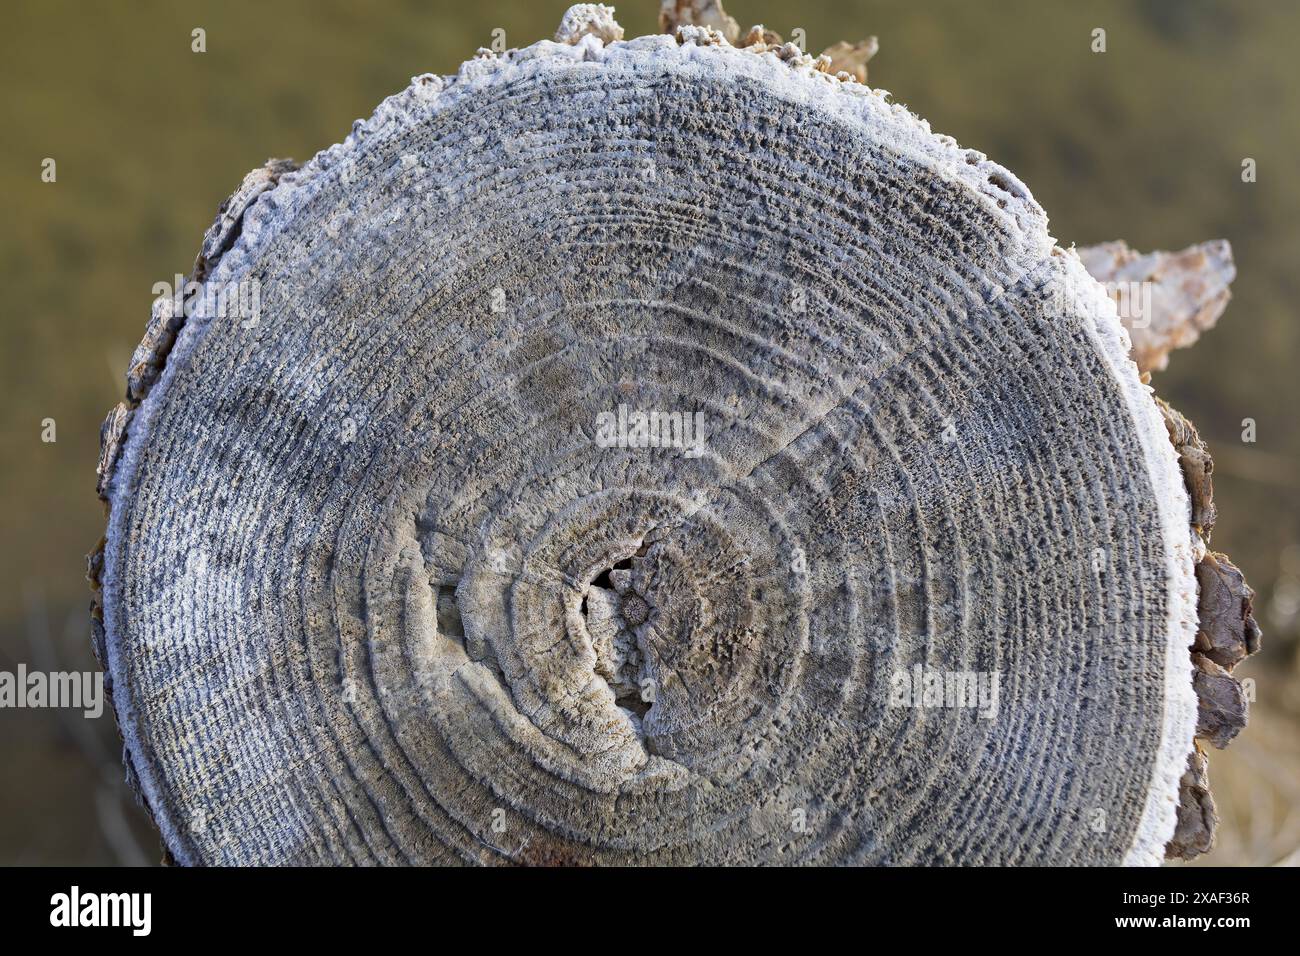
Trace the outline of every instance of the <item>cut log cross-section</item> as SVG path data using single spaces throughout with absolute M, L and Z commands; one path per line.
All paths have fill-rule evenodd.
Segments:
M 109 421 L 101 470 L 111 514 L 102 560 L 102 648 L 131 769 L 174 858 L 183 863 L 1154 863 L 1165 853 L 1198 718 L 1189 653 L 1198 629 L 1189 497 L 1160 412 L 1129 357 L 1114 303 L 1073 254 L 1054 244 L 1042 211 L 1014 175 L 813 60 L 734 48 L 704 27 L 627 41 L 579 14 L 560 40 L 468 62 L 454 78 L 424 76 L 300 170 L 281 163 L 255 175 L 222 211 L 196 271 L 207 290 L 258 289 L 258 315 L 156 312 L 128 401 Z

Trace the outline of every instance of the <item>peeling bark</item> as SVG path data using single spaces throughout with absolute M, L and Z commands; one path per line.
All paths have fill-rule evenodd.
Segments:
M 1209 783 L 1207 758 L 1198 746 L 1189 756 L 1187 769 L 1180 781 L 1179 801 L 1175 833 L 1166 849 L 1166 858 L 1188 860 L 1209 852 L 1213 847 L 1215 834 L 1219 820 Z
M 1079 249 L 1080 258 L 1093 276 L 1107 285 L 1121 306 L 1120 317 L 1132 338 L 1133 357 L 1142 372 L 1166 369 L 1170 351 L 1192 345 L 1202 333 L 1214 326 L 1230 299 L 1229 286 L 1236 274 L 1230 244 L 1224 239 L 1194 245 L 1178 252 L 1137 253 L 1121 240 Z
M 1253 616 L 1254 591 L 1246 583 L 1240 570 L 1222 554 L 1211 552 L 1197 565 L 1197 577 L 1200 590 L 1199 625 L 1195 647 L 1197 651 L 1229 671 L 1246 657 L 1258 651 L 1261 638 L 1260 630 Z
M 759 23 L 751 27 L 736 45 L 742 48 L 758 47 L 757 52 L 763 52 L 770 48 L 775 48 L 783 45 L 784 41 L 780 34 L 767 28 Z
M 707 27 L 715 30 L 731 44 L 736 44 L 740 35 L 740 28 L 738 22 L 726 13 L 720 0 L 661 0 L 659 19 L 660 30 L 664 33 L 673 34 L 682 26 L 692 26 Z
M 1190 421 L 1166 403 L 1157 399 L 1172 443 L 1179 457 L 1180 464 L 1191 500 L 1193 529 L 1208 540 L 1217 518 L 1217 511 L 1213 501 L 1213 462 L 1207 447 Z
M 867 63 L 878 53 L 879 46 L 877 38 L 873 36 L 852 44 L 845 41 L 840 41 L 825 49 L 822 55 L 830 59 L 831 72 L 846 72 L 859 83 L 866 84 L 868 76 Z
M 1229 671 L 1200 653 L 1192 653 L 1192 660 L 1195 667 L 1194 683 L 1198 699 L 1197 737 L 1206 740 L 1218 749 L 1224 748 L 1246 725 L 1248 717 L 1248 706 L 1242 687 Z
M 565 14 L 554 38 L 557 43 L 576 44 L 586 35 L 594 36 L 606 43 L 622 40 L 624 35 L 623 27 L 614 19 L 614 8 L 603 4 L 579 4 L 570 8 Z

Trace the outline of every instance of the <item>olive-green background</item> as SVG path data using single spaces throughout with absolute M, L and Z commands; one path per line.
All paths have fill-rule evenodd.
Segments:
M 814 53 L 838 39 L 881 38 L 870 79 L 947 133 L 1015 170 L 1051 215 L 1053 234 L 1065 245 L 1123 237 L 1138 249 L 1175 248 L 1218 236 L 1232 241 L 1239 272 L 1233 300 L 1218 328 L 1155 377 L 1160 392 L 1193 418 L 1213 447 L 1221 518 L 1214 545 L 1237 559 L 1257 589 L 1267 651 L 1240 671 L 1258 682 L 1252 724 L 1226 754 L 1212 754 L 1211 775 L 1224 817 L 1219 847 L 1209 860 L 1226 864 L 1295 861 L 1300 839 L 1300 685 L 1296 642 L 1300 584 L 1298 323 L 1300 191 L 1300 2 L 974 0 L 787 3 L 732 0 L 729 11 L 745 26 L 759 21 L 786 35 L 801 26 Z M 90 668 L 83 555 L 98 539 L 104 520 L 93 490 L 99 423 L 123 391 L 123 371 L 148 315 L 154 284 L 190 269 L 202 232 L 245 172 L 271 156 L 304 159 L 346 136 L 351 123 L 420 72 L 448 73 L 503 27 L 512 47 L 551 35 L 566 5 L 562 0 L 503 2 L 18 2 L 6 0 L 0 10 L 0 667 Z M 0 862 L 153 862 L 157 840 L 123 794 L 112 718 L 90 722 L 61 712 L 0 710 Z M 656 0 L 635 0 L 618 11 L 629 36 L 655 31 Z M 206 29 L 207 53 L 191 53 L 191 30 Z M 1258 161 L 1258 182 L 1241 182 L 1244 157 Z M 57 161 L 57 182 L 41 182 L 42 160 Z M 1095 27 L 1106 29 L 1107 52 L 1090 51 Z M 57 442 L 41 442 L 42 420 L 56 420 Z M 1257 442 L 1240 440 L 1244 418 L 1256 420 Z

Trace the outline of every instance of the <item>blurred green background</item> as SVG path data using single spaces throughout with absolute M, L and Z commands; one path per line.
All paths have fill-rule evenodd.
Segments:
M 1251 724 L 1228 752 L 1211 754 L 1211 778 L 1224 822 L 1208 863 L 1296 863 L 1300 837 L 1300 659 L 1296 656 L 1300 599 L 1300 427 L 1300 330 L 1292 310 L 1300 295 L 1300 4 L 1289 2 L 991 0 L 846 2 L 731 0 L 728 11 L 745 27 L 760 22 L 788 37 L 801 26 L 813 53 L 840 39 L 881 38 L 869 79 L 958 140 L 1010 167 L 1032 188 L 1063 245 L 1124 238 L 1137 249 L 1176 249 L 1211 237 L 1231 240 L 1238 268 L 1234 297 L 1218 327 L 1154 378 L 1158 391 L 1197 423 L 1215 455 L 1220 522 L 1213 544 L 1237 560 L 1255 587 L 1266 650 L 1237 673 L 1257 680 Z M 0 12 L 0 366 L 6 386 L 0 417 L 0 668 L 91 669 L 83 556 L 102 532 L 103 516 L 94 489 L 99 424 L 123 391 L 123 373 L 149 313 L 153 284 L 189 271 L 203 231 L 245 172 L 272 156 L 304 159 L 345 137 L 352 123 L 419 72 L 451 72 L 502 27 L 512 47 L 551 35 L 567 5 L 564 0 L 332 2 L 6 2 Z M 89 722 L 57 711 L 0 710 L 0 863 L 155 863 L 158 841 L 123 789 L 112 717 Z M 637 0 L 617 10 L 629 36 L 656 31 L 657 0 Z M 1258 182 L 1240 181 L 1244 157 L 1258 161 Z M 191 30 L 206 29 L 207 53 L 191 53 Z M 1107 30 L 1107 52 L 1091 53 L 1091 30 Z M 1257 421 L 1258 442 L 1242 443 L 1242 419 Z M 41 182 L 42 160 L 57 160 L 57 182 Z M 45 418 L 57 420 L 57 442 L 40 441 Z

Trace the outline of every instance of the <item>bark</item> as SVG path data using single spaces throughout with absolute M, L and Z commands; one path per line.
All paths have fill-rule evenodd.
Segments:
M 1198 747 L 1189 755 L 1187 769 L 1181 780 L 1176 832 L 1167 849 L 1167 857 L 1172 859 L 1190 860 L 1210 851 L 1214 844 L 1214 838 L 1219 819 L 1209 783 L 1208 760 Z
M 738 22 L 724 11 L 721 0 L 661 0 L 659 23 L 661 32 L 671 34 L 682 26 L 706 27 L 715 30 L 730 44 L 736 44 L 740 34 L 740 28 Z
M 1247 723 L 1247 704 L 1242 687 L 1225 668 L 1199 653 L 1193 653 L 1192 660 L 1196 669 L 1194 681 L 1198 699 L 1197 737 L 1206 740 L 1219 749 L 1224 748 Z
M 1191 422 L 1165 402 L 1157 400 L 1164 418 L 1169 437 L 1178 455 L 1192 507 L 1192 521 L 1193 529 L 1208 540 L 1217 519 L 1217 510 L 1213 501 L 1213 461 L 1208 449 Z
M 1121 306 L 1121 315 L 1132 339 L 1134 358 L 1142 372 L 1166 369 L 1170 351 L 1192 345 L 1203 333 L 1214 326 L 1230 299 L 1229 286 L 1236 274 L 1230 246 L 1225 239 L 1196 245 L 1175 253 L 1159 251 L 1141 255 L 1119 240 L 1079 250 L 1080 255 L 1090 272 L 1099 280 L 1107 284 Z
M 837 42 L 824 50 L 822 54 L 830 59 L 832 72 L 846 72 L 857 82 L 865 84 L 868 78 L 867 64 L 878 51 L 878 39 L 873 36 L 853 44 L 843 41 Z

